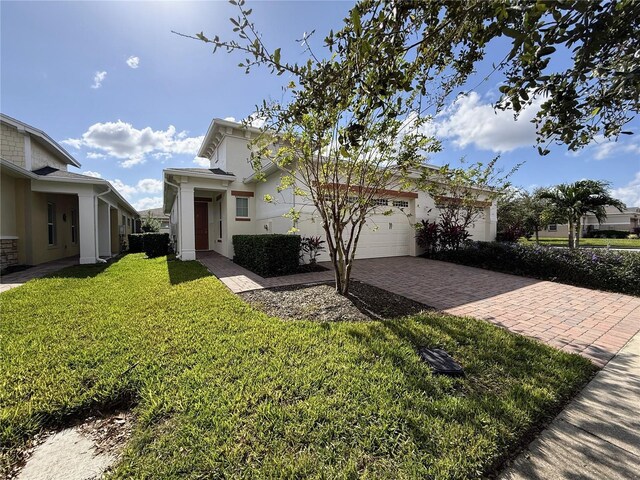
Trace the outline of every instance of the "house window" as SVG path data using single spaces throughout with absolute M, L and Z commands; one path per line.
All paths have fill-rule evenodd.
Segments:
M 245 218 L 249 217 L 249 210 L 248 201 L 249 201 L 247 197 L 236 197 L 236 217 Z
M 71 214 L 71 241 L 73 244 L 77 244 L 78 242 L 77 227 L 77 211 L 72 209 Z
M 47 203 L 47 214 L 48 222 L 47 220 L 48 236 L 48 245 L 52 246 L 56 244 L 56 218 L 55 203 Z
M 393 201 L 393 205 L 394 207 L 403 208 L 408 208 L 409 206 L 409 202 L 405 200 L 395 200 Z
M 551 232 L 553 232 L 557 231 L 557 224 L 551 224 L 548 226 L 548 230 Z
M 218 205 L 219 205 L 219 232 L 218 239 L 221 243 L 223 235 L 223 233 L 222 235 L 223 227 L 223 208 L 222 201 L 220 201 Z
M 388 200 L 386 199 L 382 199 L 378 198 L 372 200 L 372 204 L 375 206 L 388 206 Z

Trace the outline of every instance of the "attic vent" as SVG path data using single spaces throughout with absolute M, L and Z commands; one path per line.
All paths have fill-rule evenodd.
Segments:
M 465 376 L 462 366 L 457 363 L 448 353 L 441 349 L 433 349 L 423 348 L 418 350 L 418 354 L 423 361 L 431 366 L 432 369 L 435 374 L 440 374 L 452 376 Z

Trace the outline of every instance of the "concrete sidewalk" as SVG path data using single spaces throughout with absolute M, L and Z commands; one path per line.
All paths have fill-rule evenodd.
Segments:
M 636 334 L 583 390 L 528 447 L 499 478 L 503 480 L 525 479 L 529 480 L 544 479 L 640 479 L 640 334 Z
M 16 272 L 0 276 L 0 293 L 20 286 L 30 280 L 43 277 L 50 274 L 67 267 L 77 265 L 79 261 L 79 256 L 73 256 L 45 263 Z

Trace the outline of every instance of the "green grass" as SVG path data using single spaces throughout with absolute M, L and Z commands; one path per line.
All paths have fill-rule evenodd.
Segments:
M 1 295 L 0 352 L 0 439 L 5 469 L 19 447 L 42 428 L 56 427 L 100 409 L 131 402 L 138 420 L 133 437 L 113 475 L 117 478 L 201 478 L 256 477 L 301 478 L 475 478 L 491 471 L 546 421 L 590 378 L 595 369 L 587 360 L 548 347 L 480 321 L 434 313 L 386 322 L 324 323 L 283 321 L 257 312 L 228 291 L 198 263 L 145 259 L 137 253 L 106 267 L 86 266 L 72 267 L 51 278 L 36 280 Z M 467 378 L 461 379 L 433 376 L 415 353 L 415 345 L 443 347 L 465 366 Z
M 605 247 L 609 245 L 613 248 L 636 248 L 640 249 L 640 239 L 614 239 L 592 238 L 580 238 L 580 247 Z M 561 246 L 566 247 L 569 241 L 565 238 L 540 238 L 539 241 L 541 245 L 554 246 Z M 521 237 L 520 242 L 528 245 L 535 244 L 535 239 L 527 240 Z

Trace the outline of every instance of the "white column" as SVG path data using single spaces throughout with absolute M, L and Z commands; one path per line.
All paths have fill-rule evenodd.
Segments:
M 98 251 L 100 256 L 109 257 L 112 255 L 111 248 L 111 232 L 110 209 L 110 205 L 105 202 L 98 199 L 98 225 Z
M 178 192 L 179 198 L 179 204 L 178 227 L 181 233 L 178 247 L 181 260 L 196 260 L 195 245 L 195 230 L 194 207 L 194 187 L 181 184 Z
M 93 194 L 78 194 L 78 223 L 80 254 L 80 264 L 91 264 L 96 263 L 97 252 L 96 249 L 96 235 L 95 198 Z

